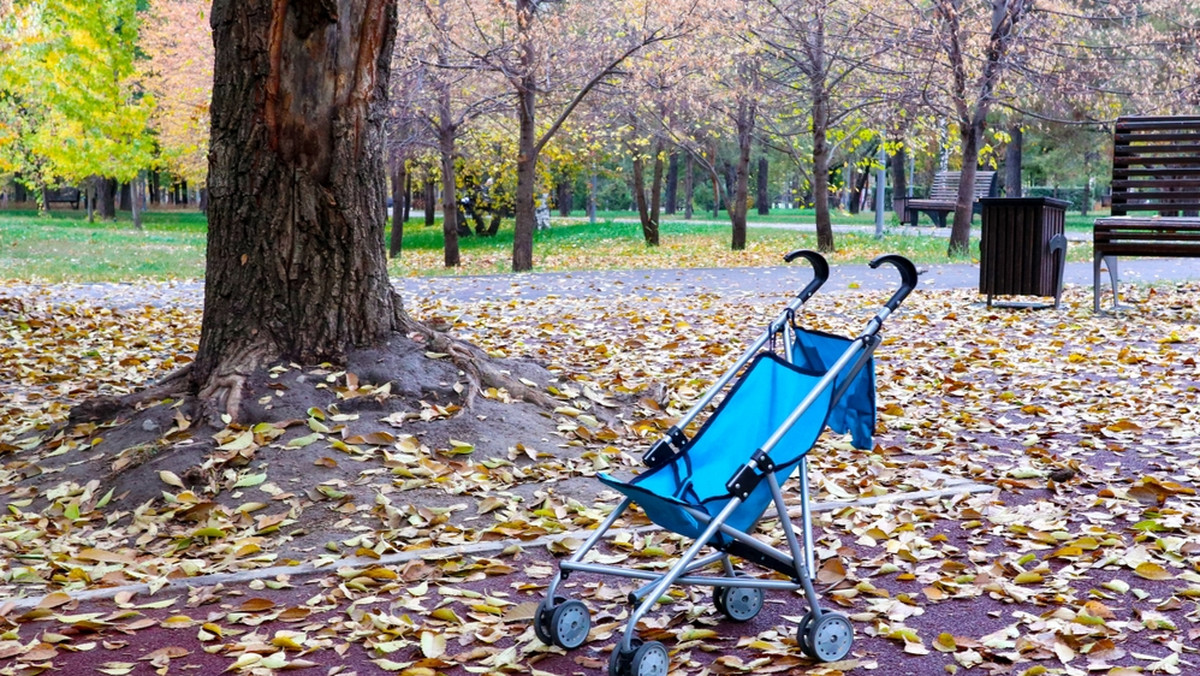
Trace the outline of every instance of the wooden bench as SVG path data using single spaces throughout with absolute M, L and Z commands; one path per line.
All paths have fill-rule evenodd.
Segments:
M 77 188 L 71 187 L 65 187 L 53 189 L 48 188 L 43 191 L 43 199 L 47 207 L 52 203 L 64 203 L 71 204 L 73 209 L 79 209 L 81 198 L 81 193 Z
M 1112 216 L 1096 219 L 1094 223 L 1094 311 L 1100 312 L 1100 276 L 1102 265 L 1107 266 L 1113 290 L 1114 308 L 1119 307 L 1117 256 L 1178 257 L 1200 257 L 1200 180 L 1200 116 L 1120 117 L 1115 125 L 1112 182 Z
M 945 227 L 947 214 L 954 212 L 957 200 L 961 176 L 961 171 L 943 171 L 936 174 L 928 198 L 907 200 L 905 207 L 906 217 L 913 227 L 917 226 L 920 212 L 926 213 L 934 222 L 937 227 Z M 981 213 L 980 198 L 997 196 L 997 174 L 993 171 L 977 171 L 973 188 L 974 200 L 972 214 Z

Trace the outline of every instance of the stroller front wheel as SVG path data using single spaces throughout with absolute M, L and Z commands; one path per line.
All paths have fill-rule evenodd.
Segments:
M 826 612 L 813 621 L 810 613 L 803 618 L 800 625 L 798 640 L 805 653 L 817 660 L 824 663 L 842 660 L 849 654 L 853 640 L 853 628 L 848 618 L 840 614 Z
M 668 653 L 664 645 L 657 641 L 644 642 L 634 638 L 631 651 L 622 651 L 619 645 L 615 646 L 610 657 L 608 676 L 665 676 L 669 670 L 670 662 Z
M 556 597 L 552 600 L 547 598 L 540 602 L 534 616 L 534 628 L 537 638 L 546 645 L 555 645 L 567 650 L 571 650 L 583 644 L 589 634 L 591 626 L 590 612 L 585 604 L 577 600 L 568 600 L 563 597 Z

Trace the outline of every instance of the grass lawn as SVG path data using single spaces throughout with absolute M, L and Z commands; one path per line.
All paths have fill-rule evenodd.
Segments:
M 204 215 L 196 212 L 147 212 L 143 218 L 144 228 L 141 232 L 134 229 L 128 213 L 119 214 L 117 221 L 88 223 L 82 210 L 55 210 L 42 217 L 33 211 L 0 211 L 0 279 L 38 280 L 51 282 L 68 281 L 118 281 L 139 278 L 195 278 L 203 275 L 207 220 Z
M 86 223 L 84 212 L 58 209 L 42 217 L 31 211 L 0 211 L 0 279 L 85 282 L 202 277 L 203 273 L 207 222 L 203 214 L 185 211 L 147 212 L 143 231 L 134 230 L 126 212 L 115 222 Z M 779 264 L 782 253 L 797 248 L 815 248 L 815 234 L 750 226 L 746 251 L 731 252 L 728 223 L 664 221 L 659 248 L 644 246 L 639 225 L 634 223 L 556 224 L 551 230 L 535 233 L 534 270 L 553 271 L 604 269 L 758 266 Z M 511 270 L 512 231 L 510 225 L 493 238 L 468 237 L 460 240 L 462 266 L 449 272 L 442 264 L 442 239 L 440 219 L 432 228 L 411 219 L 405 229 L 403 255 L 389 263 L 391 274 L 402 276 L 498 274 Z M 895 228 L 878 241 L 869 233 L 836 233 L 837 252 L 829 257 L 833 263 L 862 263 L 882 253 L 902 253 L 920 264 L 948 263 L 945 238 L 904 233 Z M 797 222 L 806 222 L 805 210 L 775 211 L 768 217 L 752 216 L 770 222 L 789 216 Z M 873 223 L 871 214 L 838 216 L 834 223 Z M 1090 259 L 1090 246 L 1071 246 L 1072 260 Z M 972 260 L 978 260 L 978 242 L 972 242 Z

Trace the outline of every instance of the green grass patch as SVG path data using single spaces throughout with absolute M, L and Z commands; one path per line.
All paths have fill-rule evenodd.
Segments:
M 122 214 L 117 221 L 88 223 L 82 211 L 53 211 L 43 217 L 31 212 L 11 211 L 0 213 L 0 278 L 57 282 L 121 281 L 142 278 L 162 279 L 199 277 L 203 275 L 207 225 L 204 214 L 181 212 L 148 212 L 143 220 L 144 230 L 134 230 L 128 214 Z

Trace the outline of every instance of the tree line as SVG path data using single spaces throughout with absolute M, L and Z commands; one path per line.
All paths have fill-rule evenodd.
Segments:
M 1192 111 L 1198 103 L 1197 46 L 1200 3 L 1193 0 L 924 0 L 656 0 L 568 1 L 530 0 L 400 0 L 384 126 L 395 216 L 390 248 L 398 252 L 406 209 L 417 189 L 429 215 L 440 194 L 447 267 L 459 263 L 458 237 L 495 234 L 502 217 L 514 218 L 513 270 L 531 269 L 536 204 L 544 195 L 565 204 L 581 182 L 593 204 L 601 178 L 627 185 L 648 245 L 657 245 L 663 204 L 693 206 L 690 197 L 702 180 L 713 207 L 727 206 L 733 249 L 745 247 L 747 209 L 781 193 L 815 207 L 819 249 L 833 250 L 830 196 L 840 189 L 856 195 L 883 149 L 893 170 L 895 192 L 902 194 L 909 158 L 945 158 L 964 172 L 949 252 L 967 250 L 973 172 L 997 161 L 1000 149 L 1019 152 L 1023 129 L 1053 138 L 1064 127 L 1099 129 L 1120 113 Z M 213 53 L 208 3 L 201 0 L 20 0 L 4 5 L 0 57 L 0 169 L 37 188 L 65 182 L 103 188 L 115 181 L 139 188 L 159 169 L 196 186 L 206 183 Z M 790 178 L 783 190 L 767 187 L 768 157 Z

